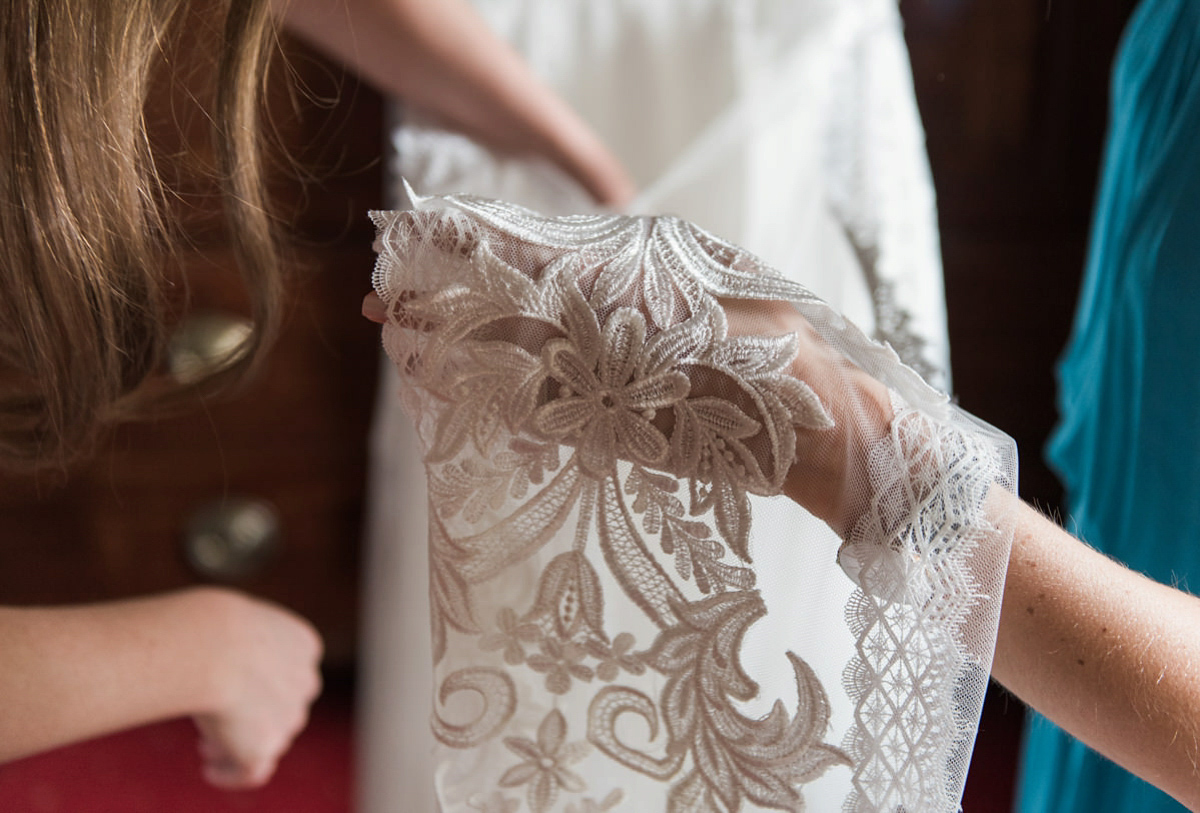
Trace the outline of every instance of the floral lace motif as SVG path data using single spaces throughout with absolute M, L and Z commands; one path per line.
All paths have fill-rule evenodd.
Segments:
M 778 495 L 796 455 L 797 432 L 831 428 L 833 419 L 811 387 L 785 372 L 798 350 L 796 337 L 731 337 L 718 296 L 785 301 L 820 312 L 819 301 L 736 248 L 679 219 L 588 216 L 551 219 L 492 201 L 457 196 L 419 205 L 423 211 L 375 214 L 380 234 L 376 287 L 390 310 L 385 345 L 411 386 L 404 399 L 425 444 L 430 490 L 430 587 L 438 707 L 432 724 L 439 742 L 451 749 L 485 749 L 498 762 L 497 743 L 524 760 L 495 776 L 481 774 L 470 805 L 507 810 L 520 789 L 532 812 L 615 810 L 622 801 L 650 810 L 626 789 L 589 786 L 589 777 L 618 777 L 617 765 L 664 786 L 663 807 L 670 813 L 730 813 L 745 809 L 802 810 L 804 786 L 837 765 L 852 766 L 863 809 L 915 808 L 908 786 L 877 804 L 863 789 L 876 774 L 945 784 L 944 753 L 893 754 L 888 722 L 871 723 L 873 711 L 903 693 L 891 683 L 910 676 L 867 657 L 898 629 L 908 634 L 929 616 L 870 582 L 872 566 L 860 568 L 860 591 L 850 619 L 860 649 L 846 676 L 858 705 L 853 736 L 840 748 L 824 741 L 831 713 L 827 690 L 802 656 L 779 649 L 794 675 L 795 701 L 780 698 L 761 719 L 742 711 L 760 692 L 740 662 L 746 631 L 767 612 L 751 561 L 749 495 Z M 856 539 L 860 558 L 874 540 L 912 540 L 874 545 L 889 566 L 932 543 L 947 564 L 970 553 L 962 528 L 933 538 L 880 509 Z M 953 688 L 963 656 L 951 630 L 945 641 L 933 630 L 920 649 L 946 661 L 920 675 L 919 693 L 954 710 Z M 865 367 L 893 365 L 910 384 L 912 375 L 851 327 L 822 312 L 830 330 L 858 343 Z M 895 707 L 892 726 L 907 726 L 910 706 Z M 966 576 L 955 583 L 968 603 L 976 585 Z M 986 492 L 996 473 L 983 467 L 975 478 Z M 609 762 L 603 772 L 582 770 L 597 758 Z M 648 740 L 629 739 L 639 718 Z M 586 727 L 586 742 L 566 733 Z

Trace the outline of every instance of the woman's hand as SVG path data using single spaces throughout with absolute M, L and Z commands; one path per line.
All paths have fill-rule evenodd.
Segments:
M 0 695 L 6 699 L 5 713 L 0 716 L 0 761 L 14 759 L 71 743 L 158 721 L 190 716 L 199 724 L 207 779 L 228 788 L 259 786 L 270 778 L 277 761 L 306 720 L 309 705 L 319 690 L 320 639 L 312 626 L 289 611 L 231 590 L 205 587 L 177 591 L 149 597 L 66 607 L 0 608 Z
M 800 348 L 786 370 L 793 376 L 813 388 L 835 423 L 831 429 L 797 431 L 796 459 L 783 486 L 786 494 L 832 527 L 844 539 L 863 509 L 870 492 L 861 486 L 866 480 L 864 451 L 887 433 L 893 415 L 887 387 L 856 367 L 822 340 L 799 312 L 787 302 L 725 299 L 719 301 L 725 312 L 730 335 L 797 336 Z M 375 292 L 363 299 L 362 312 L 367 319 L 382 324 L 387 321 L 387 308 Z
M 318 668 L 322 647 L 316 631 L 304 620 L 280 607 L 238 593 L 208 589 L 195 597 L 203 605 L 209 630 L 201 645 L 210 647 L 211 694 L 207 709 L 194 717 L 201 736 L 200 748 L 206 778 L 215 785 L 227 788 L 257 787 L 269 780 L 278 761 L 307 721 L 309 705 L 320 692 L 321 682 Z
M 856 366 L 821 339 L 806 319 L 787 302 L 721 299 L 731 335 L 797 336 L 799 347 L 786 372 L 811 387 L 833 419 L 833 428 L 816 431 L 796 431 L 796 458 L 784 484 L 784 494 L 827 523 L 844 540 L 865 508 L 870 494 L 866 484 L 866 450 L 888 433 L 893 414 L 888 388 Z

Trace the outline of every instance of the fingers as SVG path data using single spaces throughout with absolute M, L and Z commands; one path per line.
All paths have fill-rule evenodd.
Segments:
M 211 656 L 217 676 L 219 700 L 211 709 L 194 717 L 201 736 L 199 747 L 205 779 L 220 788 L 256 788 L 270 780 L 278 762 L 308 721 L 310 705 L 322 690 L 319 666 L 323 646 L 315 629 L 301 618 L 279 606 L 233 593 L 218 596 L 224 616 Z
M 362 315 L 369 320 L 381 324 L 386 323 L 387 312 L 386 308 L 382 301 L 376 293 L 370 292 L 364 299 L 362 305 Z
M 691 399 L 718 398 L 733 407 L 757 428 L 736 438 L 747 470 L 759 473 L 748 487 L 756 494 L 783 488 L 788 495 L 843 534 L 861 512 L 861 450 L 886 433 L 892 417 L 888 388 L 860 369 L 825 339 L 791 302 L 719 297 L 717 303 L 724 313 L 728 337 L 790 338 L 774 345 L 793 348 L 791 358 L 777 372 L 789 375 L 804 387 L 795 387 L 764 373 L 750 379 L 697 349 L 678 370 L 689 378 Z M 470 342 L 508 342 L 526 352 L 545 385 L 527 390 L 531 395 L 526 407 L 541 408 L 561 392 L 543 354 L 548 340 L 562 340 L 572 328 L 555 315 L 531 315 L 538 307 L 567 308 L 564 303 L 528 305 L 519 315 L 495 310 L 482 292 L 464 320 L 451 315 L 453 296 L 444 301 L 406 287 L 391 294 L 386 304 L 369 296 L 363 313 L 413 333 L 403 337 L 403 361 L 396 357 L 404 372 L 437 380 L 439 370 L 421 371 L 415 363 L 436 341 L 424 341 L 420 334 L 434 335 L 446 323 L 455 324 L 456 336 Z M 513 270 L 535 279 L 537 269 L 562 260 L 565 252 L 547 245 L 536 246 L 522 237 L 491 233 L 494 225 L 475 229 L 460 218 L 420 212 L 404 214 L 396 221 L 395 250 L 412 264 L 450 262 L 473 255 L 480 245 L 489 244 L 512 261 L 514 253 L 521 261 Z M 773 427 L 781 412 L 760 413 L 765 402 L 759 396 L 759 387 L 790 395 L 779 403 L 802 405 L 824 420 L 805 420 L 798 405 L 794 426 L 777 432 Z M 680 434 L 681 443 L 674 443 L 677 416 L 673 410 L 657 409 L 652 428 L 677 451 L 690 435 Z M 678 472 L 698 457 L 667 458 L 654 460 L 654 465 Z M 646 314 L 636 292 L 614 304 Z M 497 371 L 484 368 L 474 374 L 480 382 L 492 382 Z M 596 314 L 596 327 L 608 332 L 609 311 Z M 552 436 L 570 446 L 580 436 L 567 433 Z M 775 443 L 779 437 L 794 438 L 795 449 Z M 648 266 L 641 270 L 646 275 L 665 273 Z M 675 314 L 687 313 L 680 298 Z M 732 253 L 719 259 L 730 268 Z M 722 338 L 723 345 L 746 347 Z
M 276 766 L 274 762 L 265 762 L 253 767 L 244 766 L 235 762 L 227 761 L 207 762 L 202 769 L 202 775 L 209 784 L 225 790 L 247 790 L 261 787 L 267 784 L 274 772 Z
M 381 324 L 386 324 L 390 317 L 392 322 L 399 327 L 429 332 L 437 326 L 424 320 L 412 316 L 405 305 L 417 296 L 416 291 L 401 291 L 394 299 L 390 306 L 384 303 L 377 293 L 373 292 L 365 296 L 362 305 L 362 315 L 369 320 Z
M 197 721 L 201 736 L 197 747 L 203 763 L 202 773 L 207 782 L 217 787 L 232 790 L 257 788 L 267 784 L 274 774 L 280 760 L 306 726 L 309 718 L 306 702 L 291 723 L 276 728 L 270 732 L 254 731 L 255 725 L 248 726 L 242 721 L 231 722 L 212 718 Z M 316 693 L 308 693 L 308 700 L 312 699 Z
M 856 366 L 819 336 L 808 320 L 787 302 L 729 299 L 724 297 L 721 301 L 732 335 L 795 335 L 799 349 L 787 368 L 790 375 L 810 385 L 832 417 L 835 426 L 830 430 L 796 432 L 796 457 L 784 484 L 784 493 L 828 524 L 844 539 L 866 507 L 869 491 L 858 486 L 868 481 L 862 452 L 887 433 L 892 420 L 891 398 L 887 387 Z

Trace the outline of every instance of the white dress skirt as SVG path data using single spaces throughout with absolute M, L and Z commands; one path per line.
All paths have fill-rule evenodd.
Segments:
M 478 0 L 481 14 L 594 129 L 630 170 L 641 192 L 630 213 L 677 215 L 754 253 L 786 278 L 813 291 L 867 334 L 892 346 L 904 363 L 942 390 L 948 387 L 948 353 L 934 199 L 895 0 L 663 0 Z M 803 787 L 808 811 L 835 810 L 956 809 L 972 739 L 957 729 L 978 715 L 991 649 L 974 641 L 945 711 L 956 728 L 922 758 L 941 772 L 933 789 L 914 791 L 922 772 L 862 734 L 862 713 L 870 687 L 845 688 L 847 665 L 861 659 L 864 635 L 846 622 L 847 608 L 861 591 L 836 560 L 841 540 L 821 522 L 783 499 L 751 496 L 750 548 L 757 563 L 755 587 L 770 612 L 747 629 L 741 648 L 742 666 L 760 691 L 739 710 L 750 720 L 768 714 L 777 699 L 795 712 L 797 676 L 782 650 L 800 653 L 828 693 L 829 720 L 823 739 L 862 763 L 896 761 L 889 787 L 866 788 L 862 772 L 839 763 Z M 419 445 L 400 407 L 400 383 L 392 365 L 385 363 L 376 421 L 366 568 L 360 728 L 360 809 L 369 813 L 527 810 L 535 802 L 518 791 L 462 789 L 466 762 L 448 759 L 430 729 L 435 692 L 430 631 L 427 495 Z M 497 155 L 407 109 L 390 134 L 397 154 L 394 204 L 406 205 L 402 176 L 419 195 L 470 193 L 505 199 L 551 215 L 590 212 L 596 209 L 582 190 L 548 163 Z M 553 811 L 649 811 L 635 783 L 618 793 L 561 797 Z M 541 715 L 530 712 L 525 739 L 536 743 Z M 741 810 L 771 809 L 746 802 Z

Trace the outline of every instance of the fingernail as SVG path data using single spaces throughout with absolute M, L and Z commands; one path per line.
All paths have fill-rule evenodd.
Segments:
M 386 308 L 376 293 L 372 292 L 365 297 L 362 304 L 362 315 L 372 321 L 382 324 L 386 322 Z

